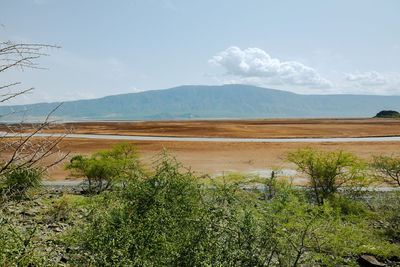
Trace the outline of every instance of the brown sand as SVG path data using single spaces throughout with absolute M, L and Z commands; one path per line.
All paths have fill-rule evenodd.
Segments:
M 165 121 L 133 122 L 98 122 L 68 123 L 56 125 L 56 127 L 51 129 L 52 132 L 59 132 L 72 131 L 72 133 L 135 135 L 162 136 L 213 137 L 265 138 L 290 138 L 313 137 L 358 137 L 381 136 L 396 136 L 400 135 L 400 119 L 266 119 L 264 120 L 218 120 L 210 121 Z
M 294 165 L 286 161 L 286 156 L 288 152 L 308 147 L 332 151 L 343 150 L 353 152 L 360 157 L 366 160 L 370 160 L 373 155 L 391 155 L 400 152 L 400 142 L 353 142 L 333 143 L 329 142 L 323 143 L 245 143 L 189 142 L 133 141 L 132 143 L 138 146 L 138 151 L 142 156 L 143 161 L 147 164 L 151 163 L 157 153 L 161 152 L 164 147 L 182 163 L 200 174 L 206 174 L 214 175 L 225 171 L 242 172 L 279 168 L 284 169 L 295 169 Z M 123 141 L 109 140 L 77 139 L 64 139 L 65 150 L 71 151 L 71 155 L 82 153 L 89 154 L 101 149 L 110 149 L 112 144 L 119 143 Z M 60 165 L 50 170 L 51 178 L 57 180 L 64 180 L 67 174 Z

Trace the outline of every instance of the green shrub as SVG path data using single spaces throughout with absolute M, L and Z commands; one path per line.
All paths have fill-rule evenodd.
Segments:
M 38 244 L 34 241 L 37 231 L 37 226 L 31 226 L 25 229 L 20 229 L 14 225 L 11 221 L 5 219 L 0 212 L 0 266 L 54 266 L 50 259 L 43 253 L 38 251 Z
M 400 196 L 400 192 L 387 192 L 383 193 L 378 193 L 369 201 L 369 205 L 376 214 L 376 223 L 379 228 L 383 230 L 384 234 L 391 240 L 394 242 L 400 242 Z
M 90 158 L 83 155 L 77 155 L 71 158 L 70 163 L 65 166 L 65 168 L 72 171 L 71 175 L 74 177 L 82 177 L 87 179 L 89 190 L 91 192 L 100 192 L 108 189 L 114 185 L 112 184 L 120 183 L 124 184 L 129 178 L 134 177 L 143 172 L 143 171 L 139 164 L 138 157 L 135 146 L 130 143 L 121 143 L 113 146 L 113 150 L 107 151 L 100 151 L 94 154 Z
M 346 187 L 354 190 L 370 184 L 369 173 L 368 174 L 366 164 L 359 159 L 352 153 L 346 153 L 342 151 L 336 152 L 330 152 L 308 148 L 302 150 L 300 149 L 294 152 L 290 152 L 288 155 L 288 160 L 293 163 L 295 163 L 300 171 L 308 176 L 310 180 L 311 186 L 316 201 L 320 206 L 327 199 L 333 197 L 340 187 Z
M 350 215 L 361 216 L 365 217 L 370 215 L 370 213 L 366 206 L 364 204 L 357 201 L 353 201 L 352 199 L 345 197 L 341 197 L 339 198 L 335 198 L 333 199 L 329 202 L 331 206 L 339 210 L 342 215 Z
M 373 159 L 372 167 L 377 171 L 378 175 L 378 177 L 382 179 L 382 181 L 383 181 L 389 184 L 397 186 L 400 186 L 400 157 L 396 158 L 395 157 L 383 156 L 374 156 Z
M 48 222 L 48 223 L 56 221 L 67 221 L 69 218 L 69 216 L 72 211 L 71 199 L 71 195 L 63 194 L 60 198 L 54 201 L 54 202 L 48 210 L 45 210 L 44 215 L 44 221 Z
M 43 170 L 39 168 L 23 168 L 21 169 L 17 168 L 15 169 L 11 168 L 5 172 L 0 180 L 0 188 L 3 198 L 8 198 L 19 199 L 25 196 L 28 190 L 39 187 L 41 185 L 43 174 Z
M 192 172 L 186 170 L 172 158 L 164 154 L 152 172 L 137 179 L 131 179 L 126 187 L 107 194 L 110 198 L 108 206 L 95 210 L 87 225 L 80 225 L 69 235 L 70 246 L 76 246 L 81 249 L 71 257 L 77 264 L 103 266 L 125 265 L 164 266 L 249 266 L 354 265 L 358 255 L 366 253 L 382 257 L 399 256 L 399 248 L 389 242 L 363 218 L 362 207 L 351 204 L 351 200 L 324 201 L 321 205 L 311 205 L 303 194 L 289 185 L 274 184 L 275 188 L 274 193 L 265 197 L 263 192 L 242 189 L 239 184 L 222 182 L 218 182 L 205 186 L 200 185 Z
M 196 242 L 197 235 L 201 235 L 201 226 L 202 222 L 197 220 L 199 216 L 200 195 L 199 188 L 190 172 L 184 173 L 179 172 L 179 167 L 176 162 L 169 158 L 164 158 L 159 164 L 152 175 L 148 178 L 129 183 L 118 195 L 120 205 L 112 208 L 100 216 L 96 216 L 84 232 L 80 241 L 82 246 L 85 250 L 90 251 L 92 256 L 90 262 L 97 265 L 172 265 L 176 262 L 185 262 L 185 258 L 189 257 L 191 249 Z

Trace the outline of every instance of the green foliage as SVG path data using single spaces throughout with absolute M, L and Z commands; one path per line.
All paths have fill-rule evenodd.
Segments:
M 363 203 L 359 201 L 355 201 L 350 198 L 346 196 L 342 196 L 340 197 L 331 199 L 330 201 L 330 205 L 336 209 L 338 209 L 342 215 L 349 216 L 359 216 L 363 217 L 367 220 L 367 217 L 372 215 L 371 213 Z
M 100 192 L 109 189 L 114 183 L 123 183 L 130 178 L 136 177 L 143 172 L 139 164 L 138 157 L 135 146 L 130 143 L 122 143 L 113 146 L 113 150 L 109 151 L 100 151 L 94 154 L 90 158 L 83 155 L 77 155 L 71 158 L 70 163 L 65 166 L 65 168 L 72 171 L 72 177 L 82 177 L 87 179 L 90 192 Z
M 373 200 L 374 201 L 369 201 L 369 205 L 372 211 L 373 211 L 377 214 L 375 222 L 378 228 L 382 229 L 384 233 L 388 238 L 394 242 L 400 242 L 400 196 L 400 192 L 386 192 L 385 194 L 377 193 Z
M 308 148 L 306 149 L 300 149 L 294 152 L 290 152 L 288 155 L 288 160 L 293 163 L 295 163 L 300 171 L 309 177 L 316 202 L 321 205 L 325 200 L 333 196 L 337 192 L 339 187 L 345 187 L 353 190 L 370 184 L 370 182 L 365 164 L 352 153 L 346 153 L 342 151 L 336 152 L 330 152 Z
M 44 254 L 37 251 L 37 245 L 34 241 L 37 231 L 37 226 L 31 226 L 25 229 L 19 229 L 10 221 L 4 218 L 2 213 L 0 211 L 0 266 L 50 266 L 54 265 Z
M 184 173 L 179 172 L 179 166 L 172 158 L 164 157 L 158 164 L 153 174 L 149 178 L 130 183 L 123 191 L 118 193 L 121 205 L 112 208 L 102 216 L 96 217 L 86 230 L 81 241 L 84 248 L 92 253 L 91 262 L 97 265 L 172 265 L 176 262 L 184 262 L 190 259 L 191 250 L 201 232 L 203 221 L 198 221 L 201 217 L 199 213 L 200 197 L 199 188 L 190 172 Z
M 378 176 L 385 182 L 393 185 L 400 186 L 400 157 L 392 157 L 386 156 L 380 155 L 382 156 L 374 156 L 373 159 L 372 167 L 378 172 Z
M 28 190 L 39 187 L 41 185 L 43 174 L 43 170 L 39 168 L 16 168 L 11 167 L 7 171 L 3 173 L 0 179 L 0 194 L 2 195 L 3 199 L 8 198 L 15 199 L 19 199 L 23 198 L 26 194 Z
M 206 186 L 201 186 L 193 174 L 164 153 L 152 172 L 138 179 L 131 179 L 126 187 L 108 194 L 111 198 L 108 207 L 93 212 L 88 225 L 79 225 L 69 238 L 72 246 L 80 247 L 79 252 L 71 256 L 77 264 L 85 264 L 100 266 L 122 266 L 126 265 L 163 266 L 253 266 L 354 265 L 357 255 L 367 253 L 381 257 L 400 256 L 399 247 L 388 242 L 364 218 L 363 208 L 337 198 L 334 203 L 327 200 L 319 205 L 311 205 L 302 193 L 289 185 L 280 186 L 272 177 L 269 185 L 275 188 L 272 194 L 243 189 L 236 183 L 217 182 Z
M 316 205 L 310 201 L 305 192 L 287 183 L 281 183 L 276 180 L 275 172 L 270 178 L 250 177 L 264 184 L 266 190 L 258 190 L 243 186 L 241 177 L 236 175 L 226 180 L 213 180 L 208 184 L 201 184 L 196 176 L 164 152 L 154 164 L 150 172 L 142 172 L 130 147 L 120 146 L 111 151 L 102 151 L 89 158 L 102 162 L 108 159 L 115 164 L 105 166 L 112 170 L 111 184 L 125 182 L 125 186 L 115 186 L 114 189 L 86 196 L 66 194 L 26 205 L 36 211 L 28 213 L 23 205 L 16 210 L 11 202 L 4 211 L 0 211 L 0 265 L 56 265 L 45 253 L 50 252 L 52 257 L 60 255 L 72 266 L 307 266 L 332 266 L 355 265 L 359 255 L 368 254 L 384 259 L 395 256 L 400 258 L 400 249 L 396 244 L 400 238 L 398 223 L 400 219 L 399 195 L 394 193 L 371 195 L 362 201 L 356 201 L 351 192 L 337 192 L 335 198 L 331 195 Z M 322 161 L 311 156 L 311 160 L 328 168 L 321 167 L 315 168 L 321 175 L 336 173 L 330 170 L 334 158 L 338 161 L 336 180 L 347 179 L 351 172 L 358 174 L 348 163 L 351 159 L 365 166 L 354 158 L 320 152 Z M 41 231 L 51 227 L 38 227 L 39 223 L 51 225 L 57 229 L 51 238 Z M 29 225 L 14 223 L 12 214 L 28 219 Z M 346 185 L 358 185 L 359 180 L 346 180 Z M 61 225 L 69 230 L 58 235 Z M 246 179 L 246 183 L 254 181 Z
M 71 204 L 71 195 L 65 194 L 63 194 L 60 198 L 54 201 L 54 202 L 49 209 L 45 211 L 45 221 L 49 222 L 58 221 L 67 221 L 71 212 L 73 208 Z
M 266 199 L 270 200 L 283 191 L 288 190 L 290 190 L 293 194 L 295 191 L 290 181 L 290 183 L 286 181 L 281 180 L 277 180 L 278 175 L 280 171 L 273 170 L 271 173 L 270 177 L 266 178 L 262 178 L 261 180 L 264 186 L 264 199 Z
M 329 201 L 325 201 L 322 205 L 311 205 L 300 196 L 297 196 L 289 192 L 289 194 L 280 195 L 273 199 L 271 203 L 267 205 L 264 217 L 265 224 L 263 225 L 264 235 L 270 238 L 269 242 L 274 245 L 270 251 L 272 266 L 295 266 L 300 265 L 321 266 L 338 266 L 355 264 L 353 256 L 367 253 L 378 256 L 399 255 L 399 248 L 395 245 L 390 244 L 379 236 L 379 232 L 375 230 L 361 217 L 353 217 L 342 214 L 340 209 L 335 208 Z

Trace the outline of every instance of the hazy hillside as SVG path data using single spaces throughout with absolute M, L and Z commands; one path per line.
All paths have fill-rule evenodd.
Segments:
M 209 118 L 244 118 L 319 117 L 373 117 L 379 110 L 400 110 L 400 96 L 337 95 L 300 95 L 289 92 L 244 85 L 225 85 L 221 86 L 182 86 L 164 90 L 157 90 L 135 93 L 110 96 L 98 99 L 65 102 L 53 115 L 65 119 L 130 119 L 134 120 L 151 119 Z M 13 110 L 30 109 L 28 118 L 42 117 L 59 103 L 41 103 L 32 105 L 20 106 L 0 106 L 0 114 L 6 114 Z M 2 118 L 3 121 L 17 118 L 11 116 Z

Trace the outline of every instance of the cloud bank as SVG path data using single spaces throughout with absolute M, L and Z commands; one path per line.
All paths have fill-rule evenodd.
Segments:
M 351 73 L 346 73 L 345 76 L 346 80 L 350 82 L 355 82 L 359 84 L 359 85 L 368 86 L 379 86 L 388 84 L 391 80 L 390 77 L 385 76 L 375 71 L 372 71 L 368 72 L 355 74 Z
M 328 88 L 332 87 L 332 82 L 324 78 L 314 69 L 296 61 L 280 61 L 279 59 L 273 58 L 263 50 L 258 48 L 249 48 L 242 50 L 238 47 L 232 46 L 212 57 L 209 62 L 215 65 L 223 67 L 228 74 L 239 77 L 245 81 L 252 80 L 256 80 L 262 83 L 276 85 L 283 85 L 298 86 L 316 88 Z
M 387 72 L 369 71 L 366 72 L 344 73 L 344 81 L 348 89 L 348 91 L 353 92 L 365 94 L 392 95 L 400 95 L 400 72 Z

